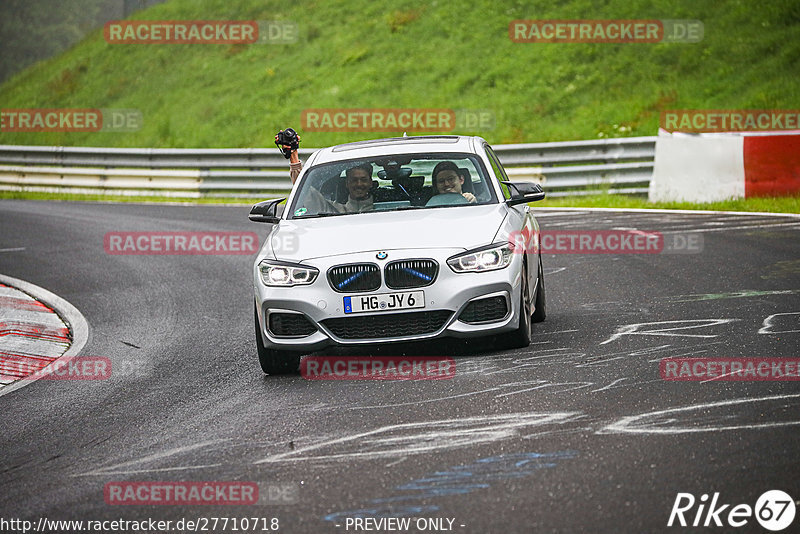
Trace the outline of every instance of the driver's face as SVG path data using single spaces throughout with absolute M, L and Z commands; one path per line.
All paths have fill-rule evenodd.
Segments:
M 438 173 L 435 179 L 437 189 L 439 193 L 455 193 L 462 194 L 462 185 L 464 182 L 464 178 L 458 175 L 457 171 L 449 170 L 443 170 Z
M 363 200 L 368 197 L 373 184 L 367 172 L 362 169 L 354 169 L 347 174 L 346 181 L 346 186 L 349 192 L 351 198 L 358 200 Z

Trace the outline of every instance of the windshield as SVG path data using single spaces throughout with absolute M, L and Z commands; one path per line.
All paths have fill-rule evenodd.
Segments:
M 473 154 L 449 153 L 434 153 L 384 156 L 336 162 L 313 167 L 304 175 L 292 205 L 289 218 L 293 219 L 344 215 L 367 212 L 471 206 L 496 202 L 496 196 L 487 179 L 487 172 L 477 156 Z

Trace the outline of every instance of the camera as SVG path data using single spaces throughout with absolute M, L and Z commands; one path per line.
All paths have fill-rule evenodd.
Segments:
M 275 143 L 282 152 L 285 158 L 289 159 L 292 151 L 299 148 L 300 139 L 296 131 L 291 128 L 287 128 L 284 130 L 280 130 L 275 137 Z

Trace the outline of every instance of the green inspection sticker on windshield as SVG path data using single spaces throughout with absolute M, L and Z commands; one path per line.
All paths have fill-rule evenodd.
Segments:
M 297 209 L 294 213 L 295 216 L 300 216 L 304 215 L 307 211 L 308 210 L 304 207 Z

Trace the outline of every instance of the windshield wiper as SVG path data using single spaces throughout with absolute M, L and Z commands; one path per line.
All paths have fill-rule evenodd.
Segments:
M 293 219 L 306 219 L 317 218 L 333 216 L 344 215 L 340 213 L 329 213 L 325 212 L 327 213 L 319 213 L 311 215 L 307 215 L 297 216 L 293 217 Z

